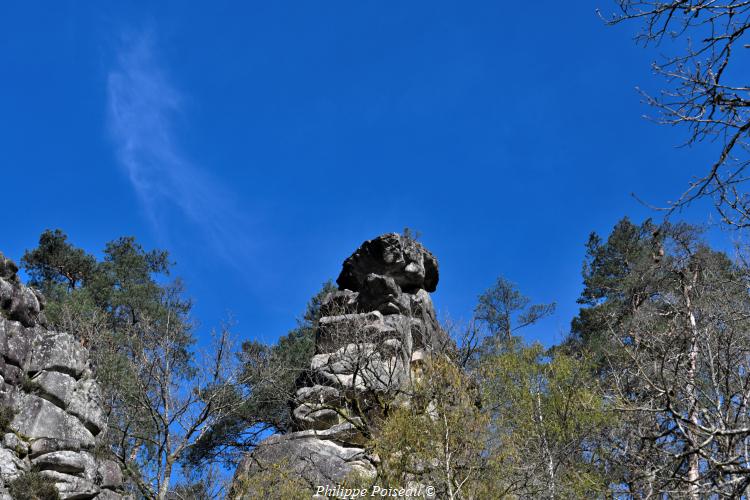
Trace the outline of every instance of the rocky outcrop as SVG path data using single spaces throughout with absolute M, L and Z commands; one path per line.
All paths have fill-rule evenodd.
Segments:
M 384 402 L 407 405 L 408 387 L 416 369 L 432 352 L 443 349 L 449 342 L 447 335 L 439 326 L 429 293 L 436 289 L 438 281 L 438 263 L 434 256 L 419 243 L 409 238 L 392 233 L 367 241 L 346 260 L 337 282 L 339 289 L 328 295 L 321 306 L 321 316 L 316 329 L 315 354 L 306 373 L 300 379 L 296 396 L 291 403 L 297 431 L 288 434 L 273 436 L 262 443 L 243 459 L 236 473 L 235 483 L 277 463 L 293 470 L 313 486 L 339 484 L 356 474 L 374 477 L 377 457 L 369 456 L 365 447 L 367 436 L 376 433 Z M 235 497 L 250 498 L 251 492 L 238 493 L 240 489 L 234 488 Z
M 364 287 L 371 274 L 389 278 L 395 282 L 401 290 L 407 293 L 413 293 L 421 289 L 431 292 L 435 292 L 438 282 L 438 264 L 436 258 L 418 242 L 395 233 L 389 233 L 363 243 L 360 248 L 345 261 L 337 283 L 340 288 L 358 291 Z
M 96 457 L 95 448 L 107 426 L 99 388 L 88 365 L 88 351 L 70 334 L 48 330 L 44 314 L 44 299 L 40 293 L 21 284 L 18 278 L 16 265 L 0 253 L 0 407 L 10 418 L 2 433 L 0 445 L 0 498 L 10 499 L 6 487 L 9 482 L 27 472 L 34 470 L 51 479 L 64 499 L 121 499 L 122 475 L 118 465 L 114 462 Z

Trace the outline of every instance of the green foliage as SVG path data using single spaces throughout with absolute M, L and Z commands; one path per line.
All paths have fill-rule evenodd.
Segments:
M 106 330 L 123 330 L 136 323 L 144 317 L 163 319 L 168 312 L 163 300 L 168 287 L 160 281 L 169 276 L 171 264 L 166 251 L 158 250 L 147 251 L 132 237 L 123 237 L 106 244 L 102 261 L 98 262 L 83 250 L 70 244 L 65 234 L 58 229 L 53 231 L 47 230 L 40 236 L 39 247 L 26 251 L 22 259 L 23 267 L 31 277 L 30 284 L 41 289 L 47 300 L 46 314 L 54 327 L 64 327 L 72 333 L 89 340 L 89 335 L 83 335 L 92 326 L 86 322 L 93 319 L 105 322 Z M 190 309 L 189 301 L 173 299 L 169 306 L 184 316 Z M 104 325 L 97 325 L 98 330 L 105 330 Z M 181 288 L 178 281 L 175 286 Z
M 60 496 L 58 491 L 54 485 L 54 481 L 36 471 L 33 471 L 22 474 L 8 484 L 8 489 L 11 496 L 14 500 L 59 500 Z
M 24 373 L 20 376 L 21 387 L 23 391 L 30 394 L 36 393 L 41 389 L 38 383 L 32 380 L 29 376 Z
M 506 343 L 502 353 L 484 356 L 473 377 L 443 357 L 430 359 L 422 372 L 417 372 L 410 402 L 394 409 L 386 419 L 371 445 L 380 459 L 377 482 L 393 487 L 403 487 L 413 482 L 434 485 L 439 498 L 590 498 L 603 496 L 607 490 L 607 475 L 600 465 L 601 446 L 600 437 L 611 423 L 612 417 L 587 359 L 575 358 L 559 353 L 551 357 L 538 345 L 526 346 L 516 336 Z
M 534 324 L 540 320 L 554 313 L 556 304 L 532 304 L 530 299 L 520 292 L 516 284 L 501 276 L 496 279 L 495 284 L 480 295 L 474 311 L 473 320 L 461 340 L 458 356 L 460 365 L 471 367 L 476 367 L 483 357 L 494 355 L 503 352 L 509 347 L 513 345 L 513 335 L 519 330 Z
M 136 324 L 142 316 L 161 318 L 168 312 L 163 299 L 167 290 L 157 279 L 169 277 L 171 265 L 166 251 L 158 250 L 147 251 L 131 237 L 123 237 L 106 244 L 103 261 L 99 264 L 96 276 L 91 285 L 92 295 L 96 304 L 108 312 L 113 320 L 126 324 Z M 172 297 L 169 306 L 177 308 L 181 314 L 186 314 L 190 308 L 190 302 L 176 299 Z M 181 288 L 178 282 L 175 287 Z
M 533 324 L 554 312 L 555 304 L 530 304 L 530 299 L 521 293 L 515 284 L 502 277 L 498 277 L 496 283 L 490 288 L 480 295 L 475 311 L 475 319 L 487 327 L 490 340 L 509 341 L 514 331 Z
M 0 433 L 5 433 L 10 431 L 10 425 L 16 413 L 13 407 L 9 405 L 0 405 Z
M 586 246 L 586 258 L 582 269 L 584 288 L 578 302 L 584 306 L 572 322 L 570 335 L 565 343 L 567 349 L 574 351 L 583 349 L 599 354 L 601 364 L 603 355 L 610 347 L 609 333 L 612 325 L 623 321 L 647 297 L 652 283 L 659 278 L 658 270 L 663 257 L 665 232 L 669 230 L 668 226 L 658 228 L 649 219 L 639 226 L 625 218 L 618 222 L 605 242 L 595 233 L 591 234 Z
M 477 388 L 461 369 L 443 357 L 430 360 L 423 372 L 416 379 L 410 401 L 392 411 L 384 423 L 374 445 L 375 453 L 381 458 L 378 481 L 389 487 L 406 487 L 412 481 L 434 486 L 439 498 L 471 498 L 471 492 L 479 487 L 486 471 L 486 453 L 490 430 L 489 421 L 476 404 L 478 397 Z
M 561 353 L 549 357 L 539 344 L 526 346 L 516 339 L 506 352 L 484 359 L 479 374 L 483 395 L 483 406 L 490 415 L 493 430 L 492 465 L 495 469 L 504 471 L 502 488 L 524 497 L 590 498 L 603 494 L 607 485 L 603 471 L 598 468 L 600 449 L 598 438 L 610 422 L 611 414 L 608 410 L 597 381 L 591 374 L 590 362 L 584 357 L 575 358 Z
M 39 288 L 46 294 L 54 294 L 53 290 L 56 285 L 64 285 L 69 290 L 73 290 L 91 277 L 96 267 L 95 258 L 81 249 L 73 247 L 67 240 L 67 236 L 58 229 L 55 230 L 47 230 L 40 236 L 39 245 L 35 250 L 26 251 L 22 259 L 22 264 L 31 278 L 30 284 Z
M 255 498 L 280 499 L 297 499 L 310 498 L 316 493 L 294 468 L 290 467 L 288 460 L 282 460 L 278 462 L 265 464 L 261 467 L 254 468 L 251 472 L 239 475 L 228 498 L 236 499 Z
M 62 316 L 62 305 L 69 301 L 70 295 L 92 280 L 97 272 L 97 264 L 95 258 L 81 249 L 70 244 L 66 235 L 60 229 L 53 230 L 47 230 L 40 236 L 38 247 L 32 250 L 27 250 L 24 254 L 21 261 L 23 267 L 30 277 L 29 285 L 37 288 L 43 292 L 47 302 L 45 312 L 48 320 L 54 325 L 58 325 Z

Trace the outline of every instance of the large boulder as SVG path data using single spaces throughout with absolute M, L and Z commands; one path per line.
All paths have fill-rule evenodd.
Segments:
M 42 438 L 76 443 L 75 448 L 93 448 L 95 444 L 95 438 L 79 419 L 69 414 L 63 409 L 47 400 L 35 395 L 19 391 L 15 401 L 16 415 L 11 424 L 11 429 L 29 441 L 34 441 Z
M 339 484 L 356 476 L 375 477 L 375 469 L 364 448 L 339 444 L 335 439 L 329 439 L 330 434 L 321 434 L 302 431 L 285 435 L 275 435 L 266 440 L 244 459 L 237 469 L 235 478 L 240 478 L 279 464 L 287 471 L 292 471 L 311 485 Z M 253 498 L 253 492 L 234 492 L 238 498 Z
M 388 233 L 363 243 L 357 251 L 345 260 L 342 270 L 336 282 L 340 288 L 359 291 L 372 273 L 383 276 L 390 276 L 404 291 L 411 292 L 421 289 L 431 292 L 435 291 L 438 283 L 438 264 L 436 258 L 419 243 L 410 238 L 394 233 Z

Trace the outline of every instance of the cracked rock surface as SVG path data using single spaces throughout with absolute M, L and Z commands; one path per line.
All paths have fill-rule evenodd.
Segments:
M 23 285 L 17 275 L 17 266 L 0 252 L 0 405 L 13 408 L 14 415 L 0 442 L 0 500 L 10 499 L 6 485 L 15 478 L 33 469 L 52 479 L 62 499 L 122 499 L 122 474 L 116 462 L 96 457 L 94 450 L 106 427 L 106 420 L 99 387 L 88 366 L 88 351 L 70 334 L 48 330 L 44 314 L 44 298 L 39 292 Z

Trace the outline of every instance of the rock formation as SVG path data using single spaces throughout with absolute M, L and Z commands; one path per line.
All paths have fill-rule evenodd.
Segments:
M 63 499 L 121 499 L 122 475 L 119 466 L 113 461 L 98 458 L 94 453 L 97 440 L 107 427 L 99 388 L 88 367 L 88 351 L 70 334 L 48 330 L 44 314 L 44 298 L 36 291 L 21 284 L 18 278 L 16 265 L 0 254 L 0 411 L 12 418 L 1 431 L 0 458 L 0 498 L 10 499 L 7 488 L 8 483 L 31 469 L 51 478 Z
M 438 264 L 434 256 L 416 241 L 397 234 L 386 234 L 365 243 L 345 261 L 337 282 L 339 290 L 328 295 L 321 306 L 321 316 L 316 329 L 315 354 L 306 373 L 299 379 L 296 397 L 291 402 L 297 430 L 289 434 L 272 436 L 244 458 L 235 475 L 236 482 L 272 464 L 282 463 L 313 485 L 319 486 L 340 483 L 353 473 L 374 477 L 376 457 L 369 456 L 364 446 L 368 436 L 377 431 L 378 419 L 385 404 L 395 404 L 408 397 L 406 389 L 417 366 L 433 351 L 444 348 L 449 339 L 438 323 L 429 293 L 435 290 L 438 282 Z

